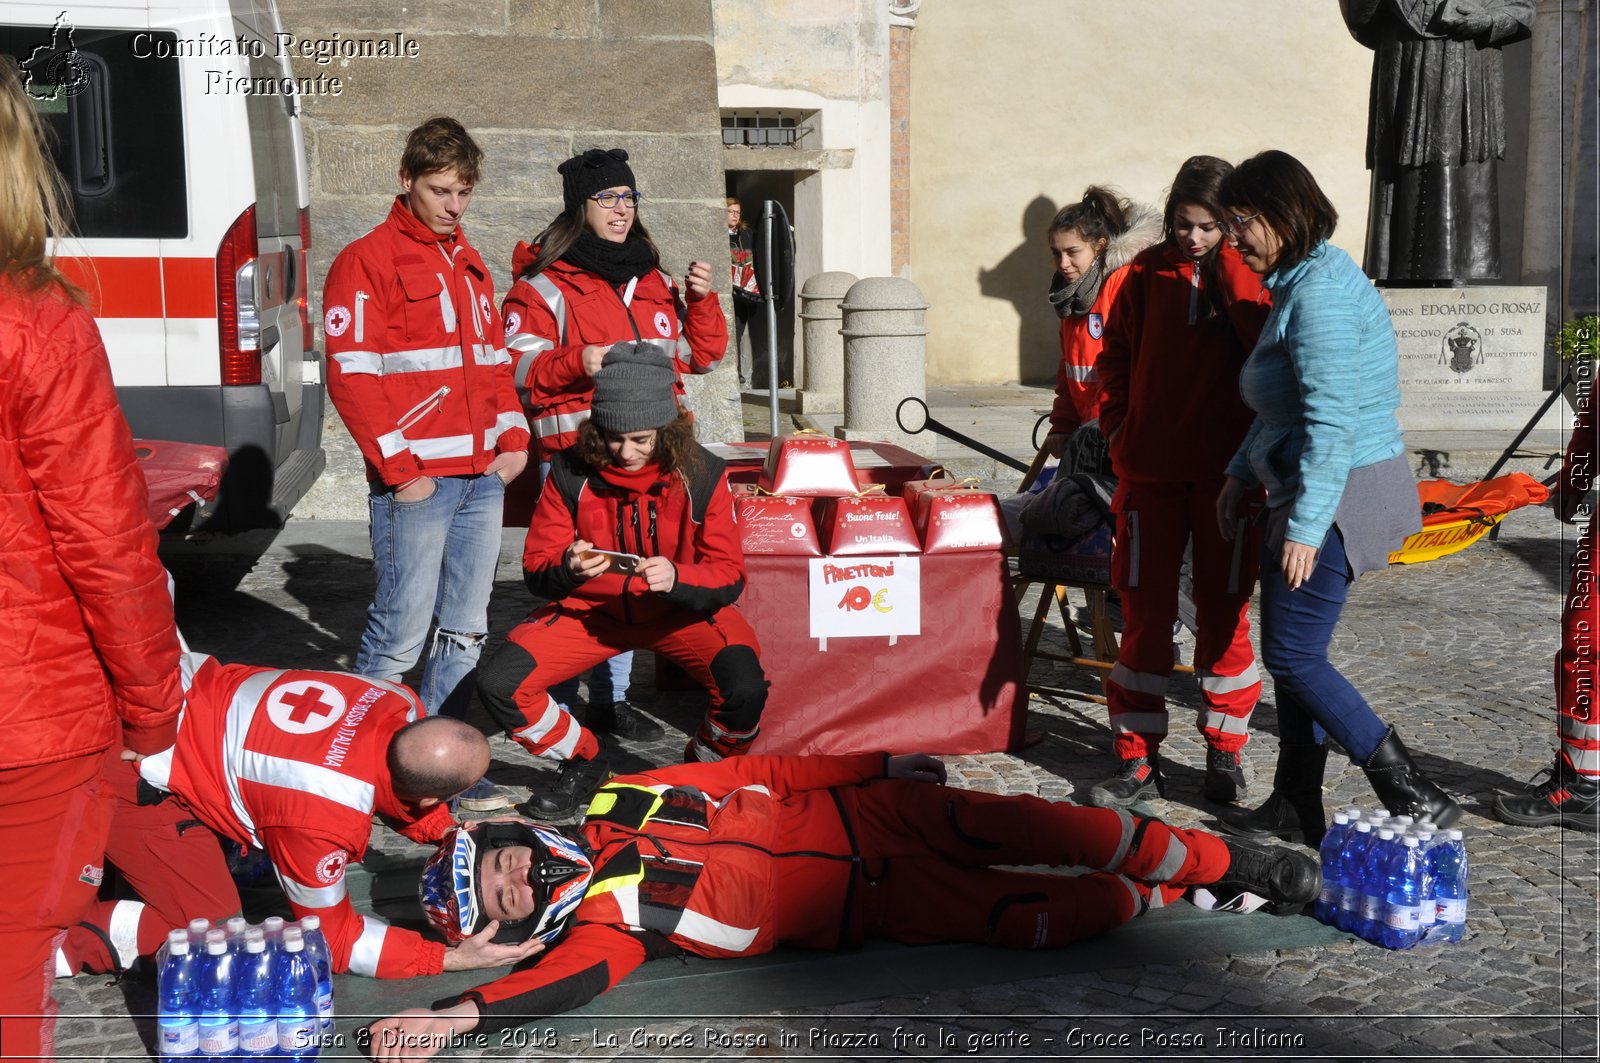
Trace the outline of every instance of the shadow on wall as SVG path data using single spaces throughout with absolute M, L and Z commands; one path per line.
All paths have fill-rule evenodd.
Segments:
M 990 269 L 980 267 L 978 273 L 979 290 L 984 297 L 1004 300 L 1012 304 L 1019 318 L 1015 377 L 1025 384 L 1054 385 L 1060 355 L 1058 318 L 1047 300 L 1051 271 L 1046 236 L 1047 229 L 1058 209 L 1053 200 L 1042 194 L 1026 205 L 1021 217 L 1022 242 Z M 1001 352 L 994 351 L 988 357 L 1001 358 Z

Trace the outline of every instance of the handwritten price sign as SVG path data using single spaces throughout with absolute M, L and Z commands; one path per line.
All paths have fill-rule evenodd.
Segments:
M 810 561 L 809 600 L 810 636 L 819 639 L 872 636 L 893 638 L 920 634 L 921 597 L 920 590 L 920 558 L 913 556 L 814 558 Z

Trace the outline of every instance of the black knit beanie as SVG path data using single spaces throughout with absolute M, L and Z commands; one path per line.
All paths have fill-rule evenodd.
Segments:
M 567 160 L 557 167 L 563 179 L 564 208 L 570 213 L 581 211 L 585 200 L 593 194 L 606 189 L 621 186 L 636 190 L 635 176 L 627 163 L 628 152 L 621 148 L 606 149 L 592 148 Z
M 676 419 L 679 412 L 675 391 L 676 375 L 668 355 L 652 343 L 641 341 L 617 343 L 606 354 L 601 368 L 594 373 L 591 419 L 598 428 L 615 433 L 637 432 L 662 428 Z

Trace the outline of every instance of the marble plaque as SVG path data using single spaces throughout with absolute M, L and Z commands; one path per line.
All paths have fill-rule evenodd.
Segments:
M 1548 394 L 1543 390 L 1546 288 L 1540 287 L 1478 287 L 1445 289 L 1380 288 L 1391 314 L 1398 342 L 1402 401 L 1399 417 L 1404 431 L 1487 431 L 1516 433 L 1527 422 Z M 1537 427 L 1564 432 L 1569 411 L 1559 399 Z

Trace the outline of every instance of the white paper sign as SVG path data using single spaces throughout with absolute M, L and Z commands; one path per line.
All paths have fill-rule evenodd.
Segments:
M 920 635 L 920 558 L 915 556 L 818 557 L 810 559 L 809 608 L 811 637 L 820 639 L 870 636 L 885 637 Z

